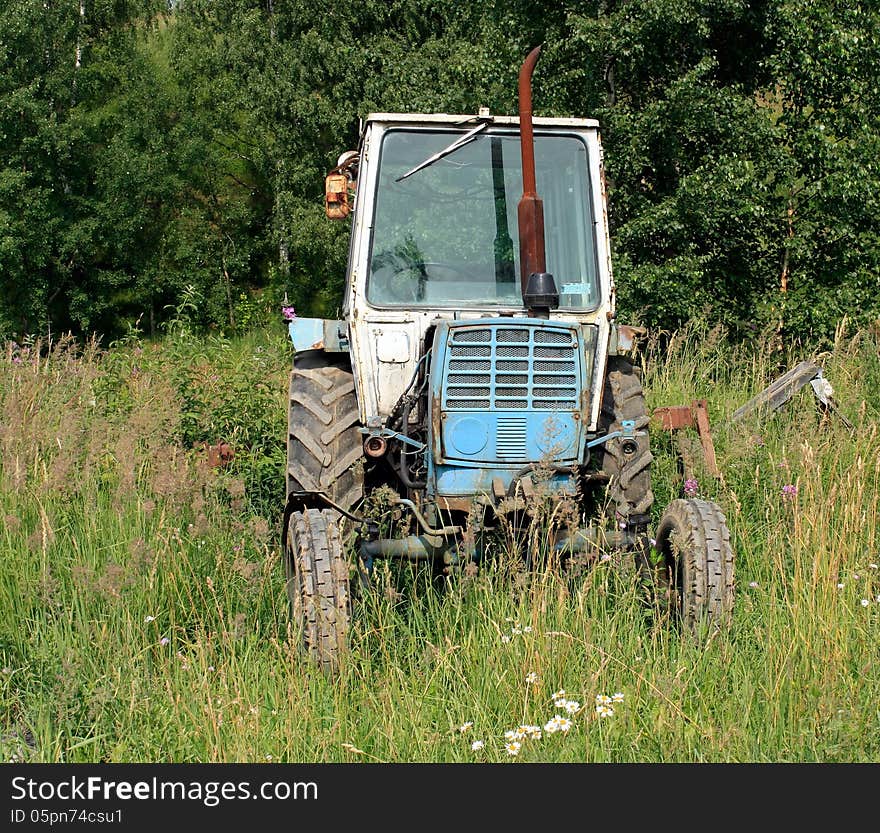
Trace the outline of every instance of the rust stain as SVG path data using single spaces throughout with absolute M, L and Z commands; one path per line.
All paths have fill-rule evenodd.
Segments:
M 709 473 L 719 480 L 722 476 L 717 464 L 717 460 L 708 415 L 707 403 L 705 399 L 691 401 L 690 406 L 669 406 L 657 408 L 653 411 L 652 421 L 659 424 L 662 429 L 670 431 L 677 431 L 687 428 L 695 429 L 699 438 L 706 467 Z M 678 447 L 683 448 L 684 444 L 680 442 Z
M 653 413 L 653 419 L 660 422 L 661 427 L 666 430 L 672 431 L 687 427 L 695 427 L 693 416 L 690 406 L 668 406 L 656 408 Z
M 443 463 L 441 436 L 443 414 L 441 408 L 440 397 L 435 395 L 432 399 L 431 416 L 431 423 L 432 445 L 435 463 Z
M 449 511 L 454 511 L 469 512 L 473 509 L 475 504 L 473 498 L 465 497 L 451 497 L 437 496 L 437 502 L 441 509 Z
M 229 465 L 236 455 L 231 445 L 223 441 L 221 441 L 210 445 L 207 441 L 203 441 L 194 447 L 204 452 L 209 466 L 215 468 L 220 468 Z

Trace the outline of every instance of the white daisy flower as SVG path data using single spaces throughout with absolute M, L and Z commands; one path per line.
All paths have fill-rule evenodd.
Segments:
M 459 727 L 458 731 L 461 733 L 464 733 L 471 729 L 474 725 L 472 721 L 467 721 Z
M 575 700 L 568 700 L 564 703 L 563 707 L 567 713 L 571 714 L 575 714 L 579 710 L 580 706 L 579 702 Z
M 557 722 L 558 730 L 563 733 L 567 733 L 572 727 L 572 722 L 566 718 L 558 717 Z
M 521 744 L 516 741 L 512 741 L 505 745 L 505 748 L 509 756 L 517 756 L 521 749 Z
M 155 621 L 156 616 L 149 615 L 145 617 L 144 621 L 145 623 L 149 623 Z
M 597 705 L 609 706 L 612 702 L 612 698 L 607 695 L 601 694 L 598 694 L 595 699 Z
M 624 699 L 624 694 L 621 692 L 616 692 L 611 695 L 611 701 L 615 703 L 622 703 Z
M 868 607 L 870 603 L 868 599 L 864 598 L 860 600 L 860 604 L 864 607 Z
M 555 705 L 560 701 L 564 701 L 566 693 L 564 689 L 561 689 L 556 692 L 552 694 L 551 698 Z
M 532 628 L 531 626 L 526 626 L 522 629 L 523 631 L 523 633 L 531 633 L 533 629 Z
M 471 750 L 475 752 L 484 749 L 484 741 L 480 740 L 474 740 L 471 745 Z
M 601 718 L 613 716 L 614 712 L 610 706 L 602 705 L 596 705 L 596 711 L 597 715 Z
M 529 672 L 524 679 L 527 684 L 533 684 L 537 683 L 538 679 L 538 675 L 534 672 Z

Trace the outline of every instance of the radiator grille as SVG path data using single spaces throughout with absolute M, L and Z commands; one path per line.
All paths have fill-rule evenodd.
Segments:
M 443 407 L 448 410 L 577 410 L 579 400 L 579 389 L 577 353 L 578 343 L 575 331 L 566 329 L 543 329 L 527 326 L 509 326 L 496 328 L 456 328 L 451 330 L 450 356 L 448 365 L 450 386 L 445 390 Z M 516 417 L 517 432 L 522 419 Z M 499 422 L 499 444 L 501 427 Z

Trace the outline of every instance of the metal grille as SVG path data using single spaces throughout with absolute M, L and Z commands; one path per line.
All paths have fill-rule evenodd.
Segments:
M 533 371 L 541 373 L 549 372 L 564 373 L 574 373 L 575 369 L 575 362 L 563 362 L 535 361 L 533 364 Z
M 461 360 L 455 359 L 449 362 L 449 371 L 465 371 L 469 372 L 484 371 L 489 371 L 492 367 L 491 361 L 484 361 L 468 359 L 469 360 Z
M 457 333 L 455 339 L 456 343 L 489 342 L 491 330 L 481 329 L 479 330 L 463 330 Z
M 569 331 L 539 330 L 534 333 L 534 341 L 538 344 L 554 344 L 558 345 L 562 344 L 567 345 L 571 345 L 571 334 Z
M 457 359 L 462 358 L 487 358 L 491 356 L 491 346 L 485 346 L 465 344 L 454 344 L 452 348 L 452 356 Z
M 580 384 L 577 372 L 578 341 L 574 330 L 553 328 L 542 329 L 531 326 L 506 326 L 497 328 L 454 328 L 451 332 L 450 358 L 448 365 L 450 386 L 445 390 L 444 407 L 449 410 L 577 410 Z
M 485 373 L 477 374 L 454 373 L 449 375 L 447 380 L 450 385 L 481 385 L 485 386 L 490 384 L 491 379 L 490 375 Z
M 527 448 L 526 438 L 527 424 L 527 418 L 500 418 L 498 424 L 496 442 L 496 449 L 499 456 L 516 459 L 521 459 L 526 456 Z
M 543 400 L 535 399 L 532 406 L 536 409 L 559 410 L 572 410 L 576 408 L 577 404 L 575 400 Z
M 447 391 L 447 396 L 451 398 L 476 397 L 490 397 L 490 388 L 472 387 L 463 387 L 450 387 Z
M 497 355 L 501 357 L 528 357 L 530 348 L 526 347 L 498 345 L 496 349 L 497 351 Z

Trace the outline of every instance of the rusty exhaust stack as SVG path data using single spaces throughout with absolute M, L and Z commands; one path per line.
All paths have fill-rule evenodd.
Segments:
M 546 273 L 543 204 L 536 192 L 536 181 L 532 111 L 531 78 L 541 50 L 540 45 L 531 51 L 523 63 L 519 75 L 519 109 L 523 186 L 523 194 L 518 206 L 518 224 L 520 241 L 521 289 L 524 304 L 532 316 L 548 318 L 550 309 L 558 306 L 558 294 L 552 276 Z

